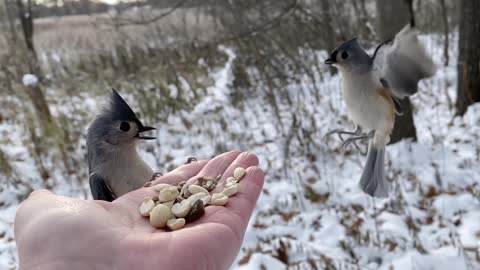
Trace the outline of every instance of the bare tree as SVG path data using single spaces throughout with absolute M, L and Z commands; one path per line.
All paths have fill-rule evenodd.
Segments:
M 332 21 L 330 9 L 330 4 L 328 0 L 321 0 L 322 13 L 324 17 L 324 21 L 325 37 L 327 45 L 327 51 L 331 52 L 332 51 L 333 51 L 336 45 L 335 34 L 331 23 Z M 332 66 L 330 66 L 330 70 L 331 74 L 335 74 L 338 70 Z
M 446 0 L 440 0 L 440 4 L 442 12 L 443 27 L 444 33 L 444 65 L 448 67 L 449 61 L 449 57 L 448 53 L 449 49 L 449 32 L 448 13 L 447 7 L 445 1 Z
M 34 36 L 34 28 L 32 8 L 32 4 L 31 0 L 27 0 L 25 3 L 23 0 L 17 0 L 18 16 L 21 23 L 26 48 L 27 52 L 27 60 L 29 67 L 29 72 L 39 77 L 40 77 L 41 73 L 40 67 L 35 48 L 34 43 L 33 34 Z M 52 123 L 52 117 L 47 103 L 44 95 L 39 86 L 35 85 L 33 91 L 26 91 L 31 100 L 40 118 L 46 122 L 43 124 Z
M 456 115 L 463 115 L 466 111 L 468 106 L 476 102 L 480 102 L 480 40 L 479 36 L 480 30 L 480 18 L 478 11 L 480 8 L 480 1 L 461 0 L 461 9 L 462 16 L 460 21 L 459 36 L 459 58 L 457 67 L 458 73 L 457 98 L 456 105 Z
M 415 24 L 413 13 L 412 0 L 398 1 L 400 0 L 377 0 L 376 2 L 378 18 L 377 25 L 379 37 L 382 41 L 392 37 L 404 27 L 409 22 Z M 402 116 L 396 115 L 394 128 L 390 139 L 390 143 L 394 143 L 399 141 L 404 138 L 413 138 L 413 141 L 417 139 L 413 116 L 411 103 L 408 97 L 400 101 L 404 112 Z

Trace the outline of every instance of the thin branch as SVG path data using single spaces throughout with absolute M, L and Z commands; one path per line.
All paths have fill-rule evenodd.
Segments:
M 274 28 L 279 25 L 283 18 L 292 13 L 297 9 L 299 0 L 294 0 L 294 2 L 286 7 L 283 11 L 271 20 L 266 22 L 247 31 L 234 36 L 228 37 L 218 40 L 212 43 L 222 43 L 237 40 L 246 38 L 255 35 L 259 33 L 268 31 Z
M 157 21 L 162 19 L 168 16 L 185 4 L 185 3 L 190 0 L 180 0 L 172 7 L 167 11 L 163 13 L 148 19 L 142 20 L 135 20 L 122 18 L 118 19 L 121 21 L 115 23 L 115 26 L 120 27 L 132 25 L 143 25 L 150 24 Z

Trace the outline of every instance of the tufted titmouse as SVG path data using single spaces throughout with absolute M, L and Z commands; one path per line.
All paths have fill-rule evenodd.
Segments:
M 155 128 L 143 125 L 129 106 L 121 96 L 114 90 L 112 90 L 109 106 L 100 114 L 96 118 L 90 126 L 88 130 L 87 139 L 87 156 L 90 176 L 89 180 L 90 184 L 90 188 L 94 199 L 112 201 L 116 198 L 128 192 L 142 187 L 154 174 L 153 170 L 140 158 L 137 152 L 135 143 L 139 139 L 151 140 L 156 138 L 154 137 L 145 136 L 141 133 L 148 131 L 156 129 Z
M 399 100 L 416 93 L 418 81 L 431 76 L 435 73 L 435 65 L 418 40 L 416 28 L 407 24 L 392 40 L 388 40 L 380 44 L 376 49 L 372 57 L 366 53 L 355 38 L 342 44 L 333 51 L 325 63 L 337 67 L 343 78 L 343 95 L 349 116 L 357 126 L 357 132 L 334 131 L 336 132 L 357 135 L 346 141 L 347 143 L 364 138 L 370 138 L 367 159 L 359 184 L 363 191 L 375 197 L 388 197 L 388 187 L 385 179 L 384 164 L 384 150 L 394 126 L 395 113 L 402 114 Z M 367 130 L 369 134 L 360 134 L 358 130 Z

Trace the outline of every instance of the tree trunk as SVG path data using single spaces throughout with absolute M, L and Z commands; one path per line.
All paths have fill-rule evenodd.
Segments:
M 332 52 L 335 48 L 336 44 L 335 35 L 331 22 L 332 22 L 330 7 L 328 0 L 321 0 L 321 9 L 322 9 L 321 13 L 323 16 L 323 20 L 324 26 L 323 26 L 325 33 L 325 38 L 328 52 Z M 331 75 L 336 74 L 337 70 L 337 69 L 332 66 L 329 67 L 329 68 Z
M 449 47 L 449 33 L 448 14 L 447 7 L 445 1 L 446 0 L 440 0 L 440 3 L 442 12 L 442 16 L 444 35 L 444 65 L 447 66 L 449 65 L 449 53 L 448 55 Z
M 19 18 L 21 22 L 23 32 L 25 40 L 26 45 L 28 50 L 33 52 L 36 56 L 33 41 L 33 33 L 34 29 L 33 26 L 33 22 L 31 6 L 31 2 L 32 1 L 28 0 L 26 8 L 22 0 L 17 0 L 17 5 L 19 14 Z
M 457 67 L 458 72 L 457 89 L 456 112 L 457 115 L 463 115 L 466 111 L 468 106 L 476 102 L 480 102 L 480 40 L 479 36 L 480 30 L 480 17 L 477 12 L 480 8 L 480 1 L 462 0 L 460 9 L 461 15 L 459 33 L 459 57 Z
M 412 9 L 412 0 L 407 0 L 403 1 L 397 0 L 377 0 L 376 2 L 378 22 L 377 23 L 377 27 L 380 40 L 381 42 L 389 38 L 393 38 L 396 33 L 397 33 L 409 22 L 414 24 L 414 19 Z M 406 138 L 411 138 L 415 141 L 417 138 L 412 111 L 411 103 L 408 97 L 401 101 L 404 114 L 401 116 L 396 115 L 394 128 L 390 137 L 390 143 L 394 143 Z
M 391 38 L 397 33 L 410 21 L 409 6 L 406 1 L 402 0 L 376 0 L 377 16 L 377 27 L 379 38 L 383 41 L 389 38 Z
M 31 0 L 27 0 L 26 4 L 21 0 L 17 0 L 18 16 L 20 20 L 25 41 L 26 48 L 28 55 L 26 59 L 29 65 L 29 72 L 40 78 L 41 76 L 41 72 L 39 63 L 35 49 L 33 36 L 34 34 L 34 28 L 32 8 L 32 4 Z M 45 97 L 40 86 L 37 84 L 33 86 L 27 87 L 27 94 L 30 98 L 41 120 L 45 121 L 44 126 L 48 126 L 52 121 L 52 117 Z

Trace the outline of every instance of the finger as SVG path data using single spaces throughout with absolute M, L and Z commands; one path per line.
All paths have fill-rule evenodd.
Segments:
M 190 183 L 196 180 L 198 175 L 199 176 L 215 177 L 219 175 L 223 175 L 225 171 L 234 161 L 241 153 L 240 151 L 231 151 L 217 156 L 208 162 L 201 170 L 198 174 L 191 178 L 186 182 Z
M 30 193 L 26 200 L 23 201 L 19 206 L 16 213 L 15 218 L 14 232 L 17 236 L 18 231 L 24 227 L 24 225 L 30 223 L 27 221 L 32 220 L 35 213 L 39 212 L 38 209 L 49 209 L 54 202 L 55 201 L 51 199 L 56 195 L 49 191 L 45 189 L 37 190 Z
M 228 202 L 224 207 L 220 206 L 209 206 L 205 209 L 206 215 L 197 221 L 186 225 L 188 226 L 194 226 L 201 223 L 220 223 L 226 225 L 234 230 L 239 238 L 243 237 L 244 231 L 245 231 L 252 213 L 262 189 L 264 181 L 264 172 L 258 167 L 255 166 L 247 168 L 246 174 L 239 184 L 239 190 L 235 195 L 230 198 Z
M 42 189 L 38 190 L 35 190 L 28 195 L 27 200 L 29 199 L 33 199 L 33 198 L 46 196 L 51 195 L 53 195 L 54 194 L 50 191 L 46 189 Z
M 235 213 L 241 217 L 243 221 L 243 225 L 246 227 L 253 211 L 255 207 L 263 186 L 264 180 L 264 174 L 263 170 L 255 166 L 247 168 L 246 174 L 242 180 L 239 184 L 239 190 L 234 196 L 230 198 L 226 208 L 232 212 Z
M 52 202 L 52 200 L 48 200 L 50 197 L 57 196 L 50 191 L 45 189 L 39 189 L 41 190 L 36 190 L 32 192 L 28 195 L 27 199 L 22 202 L 21 203 L 17 211 L 17 216 L 19 212 L 20 213 L 31 212 L 31 210 L 36 208 L 43 204 Z M 18 211 L 21 209 L 23 211 Z
M 249 152 L 243 152 L 238 154 L 234 160 L 230 160 L 228 167 L 222 168 L 214 173 L 218 174 L 222 174 L 222 178 L 219 184 L 211 193 L 216 193 L 220 192 L 224 189 L 225 179 L 233 175 L 233 171 L 238 167 L 248 168 L 246 174 L 244 178 L 250 177 L 249 172 L 251 175 L 252 168 L 258 168 L 256 167 L 251 167 L 258 165 L 258 160 L 257 156 L 253 153 Z M 211 217 L 219 218 L 215 222 L 221 222 L 227 219 L 232 220 L 229 218 L 225 218 L 225 212 L 221 213 L 217 213 L 219 207 L 206 207 L 206 215 L 197 221 L 190 225 L 195 226 L 196 223 L 200 223 L 212 221 Z M 256 196 L 253 202 L 253 208 L 254 206 L 258 195 L 254 195 Z M 263 186 L 263 173 L 262 171 L 261 180 Z M 244 182 L 247 179 L 243 179 L 240 183 Z M 238 216 L 243 215 L 243 213 L 239 213 Z M 247 222 L 251 213 L 247 217 Z M 222 163 L 220 164 L 224 165 L 227 163 Z M 213 166 L 211 168 L 219 168 Z M 219 171 L 223 169 L 223 173 Z M 201 173 L 198 175 L 205 175 Z M 237 196 L 236 194 L 232 199 Z M 224 207 L 223 210 L 227 210 Z M 208 164 L 205 168 L 207 169 Z M 240 186 L 240 191 L 242 189 Z M 209 176 L 208 174 L 205 176 Z M 229 202 L 227 205 L 231 203 Z M 236 193 L 239 194 L 240 192 Z
M 207 164 L 209 160 L 199 160 L 201 161 L 194 162 L 187 164 L 181 166 L 177 168 L 163 176 L 162 176 L 151 182 L 151 186 L 161 183 L 165 183 L 175 185 L 182 181 L 185 181 L 198 174 L 201 169 Z
M 220 181 L 217 185 L 213 192 L 216 193 L 216 192 L 220 192 L 223 190 L 226 183 L 226 179 L 229 177 L 233 176 L 233 172 L 236 168 L 240 167 L 247 168 L 253 166 L 258 166 L 259 160 L 258 162 L 258 158 L 254 153 L 250 152 L 244 152 L 237 156 L 237 157 L 228 167 L 224 172 Z

